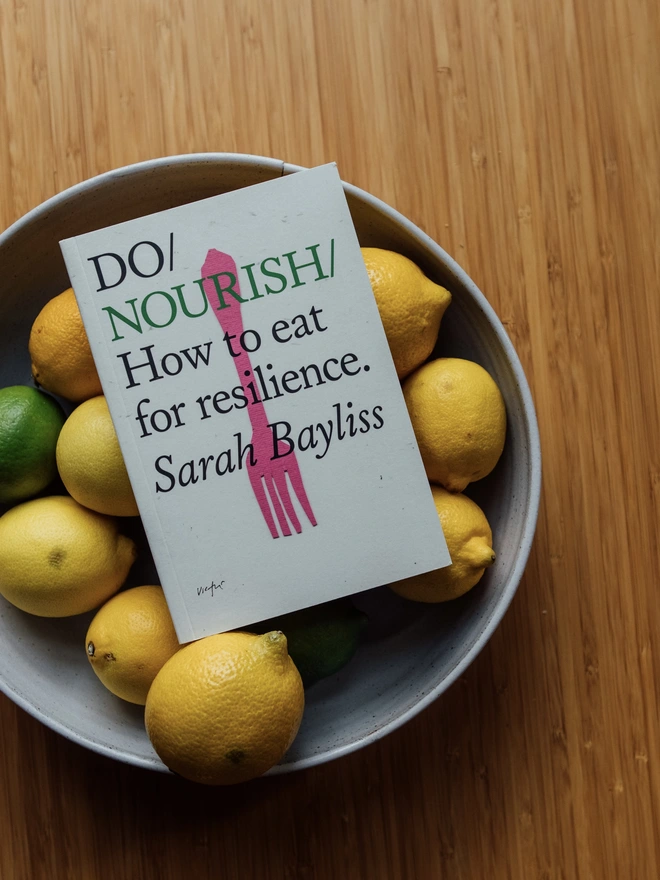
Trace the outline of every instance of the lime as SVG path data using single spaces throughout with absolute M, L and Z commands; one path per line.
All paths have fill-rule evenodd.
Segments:
M 289 654 L 299 671 L 306 688 L 321 679 L 333 675 L 350 661 L 358 647 L 360 636 L 367 623 L 367 616 L 356 609 L 349 599 L 341 599 L 308 608 L 266 621 L 260 622 L 248 628 L 251 632 L 263 634 L 276 629 L 283 632 L 287 638 Z
M 57 474 L 55 453 L 58 437 L 65 420 L 64 412 L 58 403 L 51 397 L 29 386 L 10 386 L 0 390 L 0 503 L 15 503 L 35 495 L 47 486 Z

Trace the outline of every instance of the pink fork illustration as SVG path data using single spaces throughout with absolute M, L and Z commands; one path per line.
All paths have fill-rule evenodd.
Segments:
M 317 524 L 305 490 L 295 452 L 290 452 L 287 456 L 271 460 L 273 444 L 267 415 L 263 403 L 259 402 L 248 404 L 248 413 L 252 429 L 251 441 L 254 451 L 255 466 L 249 456 L 247 462 L 247 470 L 253 492 L 272 537 L 277 539 L 279 535 L 269 504 L 270 500 L 283 536 L 291 536 L 291 531 L 287 516 L 297 533 L 301 533 L 302 529 L 291 499 L 287 483 L 287 473 L 295 494 L 312 526 Z M 241 302 L 228 295 L 222 304 L 212 276 L 231 275 L 235 280 L 232 290 L 240 297 L 240 289 L 236 264 L 230 255 L 210 248 L 202 268 L 203 286 L 214 313 L 222 329 L 237 338 L 232 344 L 240 353 L 233 359 L 242 386 L 249 401 L 253 398 L 248 386 L 254 377 L 249 355 L 238 342 L 244 331 L 241 312 Z M 284 456 L 288 450 L 288 445 L 279 440 L 277 452 Z

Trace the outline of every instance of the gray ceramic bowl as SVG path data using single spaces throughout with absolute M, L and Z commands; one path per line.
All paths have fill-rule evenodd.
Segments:
M 483 648 L 511 602 L 526 563 L 536 523 L 541 475 L 539 440 L 532 400 L 520 362 L 498 318 L 473 282 L 437 244 L 389 206 L 355 187 L 344 186 L 361 243 L 403 252 L 452 292 L 454 301 L 445 316 L 436 352 L 476 360 L 492 374 L 504 395 L 508 417 L 507 441 L 502 459 L 491 476 L 471 487 L 469 492 L 483 507 L 492 526 L 498 561 L 472 592 L 453 603 L 433 607 L 406 602 L 383 588 L 359 595 L 355 603 L 369 614 L 371 620 L 364 643 L 353 661 L 335 677 L 321 682 L 308 691 L 306 712 L 298 738 L 276 772 L 305 768 L 344 755 L 384 736 L 414 716 L 451 685 Z M 37 207 L 0 236 L 0 386 L 31 383 L 27 343 L 31 324 L 45 302 L 69 285 L 58 240 L 124 220 L 301 170 L 274 159 L 232 154 L 200 154 L 154 160 L 106 173 L 69 189 Z M 62 620 L 41 619 L 24 614 L 0 599 L 0 689 L 24 709 L 61 734 L 100 753 L 143 767 L 164 770 L 145 734 L 141 710 L 115 699 L 98 682 L 84 655 L 84 637 L 91 614 Z M 131 583 L 152 582 L 155 575 L 145 563 L 132 572 Z M 146 543 L 141 558 L 149 560 Z

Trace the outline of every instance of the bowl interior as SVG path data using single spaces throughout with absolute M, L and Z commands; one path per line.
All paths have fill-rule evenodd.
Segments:
M 428 703 L 451 683 L 485 643 L 514 595 L 528 553 L 538 506 L 540 463 L 533 407 L 519 362 L 498 320 L 469 279 L 443 251 L 408 221 L 369 195 L 347 185 L 347 196 L 361 244 L 394 249 L 414 259 L 431 278 L 450 288 L 454 299 L 444 318 L 436 354 L 465 357 L 479 362 L 491 373 L 503 393 L 509 418 L 504 456 L 491 476 L 470 487 L 468 493 L 483 507 L 493 530 L 497 561 L 478 586 L 465 597 L 447 605 L 425 606 L 401 600 L 384 587 L 358 595 L 354 600 L 371 618 L 365 640 L 352 662 L 337 675 L 308 690 L 306 712 L 298 739 L 276 772 L 308 766 L 346 753 L 388 732 Z M 73 188 L 34 210 L 0 237 L 0 386 L 31 383 L 27 341 L 32 323 L 45 302 L 69 285 L 58 241 L 79 233 L 297 171 L 277 160 L 217 154 L 154 161 L 112 172 Z M 24 614 L 0 599 L 0 688 L 23 707 L 61 733 L 96 750 L 139 765 L 164 769 L 145 735 L 142 710 L 114 698 L 99 683 L 84 656 L 84 637 L 92 614 L 61 620 L 45 620 Z M 141 561 L 133 569 L 129 584 L 154 582 L 156 576 L 139 523 L 127 520 L 127 527 L 142 545 Z

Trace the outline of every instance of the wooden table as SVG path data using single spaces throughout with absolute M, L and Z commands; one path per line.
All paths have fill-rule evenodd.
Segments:
M 309 166 L 336 159 L 344 178 L 381 197 L 416 222 L 458 259 L 498 311 L 523 361 L 537 403 L 544 457 L 544 491 L 536 541 L 519 593 L 498 632 L 465 676 L 429 710 L 386 740 L 332 765 L 230 790 L 207 790 L 101 759 L 50 732 L 4 698 L 0 699 L 0 877 L 4 880 L 154 878 L 413 880 L 504 878 L 655 880 L 660 874 L 659 559 L 660 191 L 660 7 L 655 0 L 270 0 L 58 0 L 0 0 L 0 228 L 61 189 L 107 169 L 156 156 L 193 151 L 241 151 L 274 156 Z

